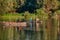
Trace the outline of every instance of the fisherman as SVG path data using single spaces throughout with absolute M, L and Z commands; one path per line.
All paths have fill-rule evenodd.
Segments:
M 30 28 L 34 27 L 33 26 L 33 20 L 34 19 L 30 18 Z

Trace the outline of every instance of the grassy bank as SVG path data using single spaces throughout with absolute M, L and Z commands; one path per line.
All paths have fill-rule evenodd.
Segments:
M 4 15 L 0 17 L 0 20 L 3 21 L 16 21 L 17 19 L 21 20 L 26 19 L 28 19 L 32 17 L 34 19 L 35 19 L 35 15 L 34 14 L 30 14 L 25 17 L 24 14 L 4 14 Z

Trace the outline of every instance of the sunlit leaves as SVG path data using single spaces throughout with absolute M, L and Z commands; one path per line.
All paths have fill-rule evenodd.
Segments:
M 6 13 L 6 12 L 10 11 L 15 10 L 16 6 L 17 8 L 17 4 L 16 0 L 0 0 L 0 14 Z
M 41 20 L 47 20 L 48 16 L 48 14 L 43 11 L 45 10 L 39 9 L 37 11 L 37 15 L 40 19 Z

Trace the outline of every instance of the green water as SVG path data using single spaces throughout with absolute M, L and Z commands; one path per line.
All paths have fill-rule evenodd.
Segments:
M 57 33 L 58 35 L 57 31 L 59 26 L 60 28 L 60 20 L 51 18 L 51 19 L 46 20 L 48 21 L 43 21 L 42 25 L 41 26 L 43 27 L 40 27 L 41 31 L 36 31 L 24 30 L 19 31 L 15 29 L 17 28 L 13 27 L 9 27 L 11 26 L 4 28 L 3 27 L 1 24 L 0 29 L 0 40 L 58 40 L 56 39 L 60 40 L 60 39 L 57 38 L 60 38 L 60 36 L 58 37 Z M 47 28 L 50 27 L 50 29 Z M 59 24 L 59 25 L 58 26 L 58 24 Z
M 14 29 L 15 30 L 11 30 L 12 28 L 11 29 L 5 28 L 7 29 L 3 29 L 3 32 L 1 29 L 0 34 L 0 39 L 3 40 L 42 40 L 43 34 L 41 34 L 42 32 L 29 31 L 17 31 Z M 2 31 L 2 32 L 1 33 L 1 31 Z

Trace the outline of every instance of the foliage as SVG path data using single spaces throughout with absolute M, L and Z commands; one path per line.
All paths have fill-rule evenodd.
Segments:
M 25 12 L 23 16 L 23 13 L 19 14 L 15 13 L 17 14 L 11 14 L 13 13 L 4 14 L 3 17 L 2 15 L 0 19 L 3 21 L 17 21 L 15 20 L 19 18 L 19 20 L 24 20 L 22 19 L 27 20 L 28 20 L 32 17 L 34 19 L 35 19 L 35 15 L 33 14 L 28 13 L 30 12 L 26 12 L 26 13 Z M 26 15 L 26 18 L 25 16 Z M 1 19 L 2 18 L 4 19 Z
M 37 9 L 37 17 L 41 20 L 47 20 L 48 16 L 49 15 L 42 10 L 44 9 Z
M 27 11 L 24 13 L 24 16 L 27 21 L 31 18 L 33 18 L 34 21 L 35 17 L 35 14 L 32 14 Z
M 5 13 L 9 11 L 15 10 L 16 6 L 17 8 L 17 4 L 16 0 L 0 0 L 0 14 L 4 15 L 2 14 Z
M 7 15 L 6 12 L 8 12 L 8 11 L 16 10 L 16 8 L 18 7 L 19 3 L 22 3 L 20 4 L 21 7 L 22 5 L 25 6 L 25 4 L 28 0 L 25 1 L 25 0 L 19 0 L 19 3 L 17 2 L 17 0 L 5 0 L 4 2 L 3 0 L 0 0 L 0 15 L 6 16 L 7 17 L 10 16 L 11 18 L 12 16 L 16 16 L 17 17 L 17 16 L 24 16 L 26 18 L 26 20 L 29 20 L 29 18 L 31 18 L 32 17 L 34 20 L 36 16 L 40 18 L 40 20 L 47 20 L 48 17 L 48 13 L 45 13 L 43 7 L 45 8 L 44 6 L 45 6 L 45 4 L 47 4 L 47 6 L 49 6 L 48 9 L 51 6 L 53 7 L 49 9 L 54 9 L 55 12 L 56 12 L 54 15 L 57 13 L 57 14 L 60 14 L 59 10 L 57 10 L 60 5 L 60 3 L 59 3 L 60 1 L 54 0 L 51 1 L 51 0 L 49 0 L 47 1 L 47 0 L 35 0 L 35 1 L 34 0 L 28 1 L 33 4 L 32 1 L 34 1 L 36 3 L 33 5 L 38 6 L 42 4 L 43 5 L 42 8 L 38 8 L 38 9 L 36 9 L 37 13 L 36 13 L 37 15 L 34 14 L 31 14 L 31 13 L 25 11 L 25 13 L 20 13 L 19 15 L 18 13 L 14 14 L 13 13 L 8 13 Z M 49 10 L 48 10 L 49 13 Z M 50 4 L 48 5 L 48 4 Z M 47 10 L 47 8 L 46 9 Z M 36 1 L 36 2 L 35 1 Z M 56 10 L 57 10 L 57 11 Z
M 55 14 L 60 14 L 60 10 L 59 10 L 55 12 L 57 13 Z

